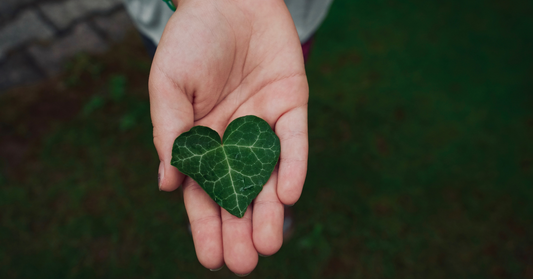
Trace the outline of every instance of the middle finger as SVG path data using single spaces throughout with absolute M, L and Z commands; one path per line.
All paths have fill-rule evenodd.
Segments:
M 252 206 L 249 206 L 245 214 L 241 219 L 231 214 L 226 210 L 222 208 L 221 210 L 222 224 L 222 233 L 224 252 L 224 260 L 228 268 L 233 272 L 237 274 L 248 274 L 254 269 L 258 262 L 258 255 L 252 240 Z

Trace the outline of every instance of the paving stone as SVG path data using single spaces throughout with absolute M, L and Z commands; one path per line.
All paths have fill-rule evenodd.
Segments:
M 109 38 L 115 42 L 122 41 L 127 33 L 135 28 L 129 16 L 125 10 L 121 10 L 117 12 L 110 16 L 105 17 L 101 16 L 95 18 L 94 21 L 97 27 L 103 31 Z
M 89 14 L 97 12 L 105 12 L 122 4 L 121 0 L 69 0 L 61 2 L 46 3 L 39 6 L 47 18 L 51 20 L 59 29 L 65 29 L 77 19 L 79 19 Z
M 57 40 L 50 45 L 46 46 L 34 45 L 29 48 L 30 53 L 42 69 L 44 69 L 49 76 L 59 73 L 61 71 L 66 60 L 72 57 L 79 52 L 98 53 L 105 52 L 108 48 L 108 44 L 103 40 L 89 27 L 87 23 L 81 23 L 74 28 L 71 33 L 64 37 Z
M 0 29 L 0 59 L 2 59 L 7 51 L 26 42 L 41 39 L 47 39 L 53 37 L 53 30 L 41 20 L 34 10 L 28 10 L 19 15 L 14 21 Z
M 46 17 L 60 29 L 64 29 L 68 27 L 75 19 L 79 18 L 89 12 L 83 7 L 79 1 L 67 1 L 65 2 L 57 2 L 44 4 L 40 6 L 41 10 Z
M 123 4 L 122 0 L 93 0 L 89 1 L 85 0 L 76 0 L 83 3 L 88 10 L 95 11 L 99 11 L 108 10 L 117 6 Z M 75 0 L 69 0 L 72 1 L 77 1 Z
M 23 5 L 31 2 L 35 0 L 1 0 L 0 3 L 0 15 L 4 17 L 7 17 L 12 13 L 18 8 Z
M 15 86 L 29 83 L 37 81 L 43 78 L 41 74 L 32 66 L 30 62 L 26 56 L 19 52 L 19 53 L 6 57 L 0 65 L 0 92 L 11 87 Z

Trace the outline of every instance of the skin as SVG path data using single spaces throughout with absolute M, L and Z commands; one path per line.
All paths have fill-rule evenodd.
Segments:
M 182 185 L 185 205 L 191 225 L 192 234 L 198 259 L 204 267 L 216 270 L 225 264 L 235 274 L 248 274 L 257 266 L 258 253 L 266 256 L 274 254 L 280 249 L 283 239 L 283 204 L 292 205 L 300 198 L 307 169 L 308 144 L 307 116 L 308 88 L 300 42 L 290 14 L 282 0 L 184 0 L 175 2 L 178 8 L 167 24 L 153 61 L 149 82 L 150 102 L 154 141 L 161 163 L 159 168 L 160 190 L 172 191 Z M 280 160 L 270 179 L 242 218 L 237 218 L 218 206 L 196 182 L 180 173 L 176 168 L 170 165 L 172 145 L 177 136 L 196 125 L 209 126 L 221 135 L 232 120 L 245 115 L 256 115 L 266 120 L 280 138 L 281 146 Z

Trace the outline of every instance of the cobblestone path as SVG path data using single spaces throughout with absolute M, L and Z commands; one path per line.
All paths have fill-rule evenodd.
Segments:
M 121 0 L 0 0 L 0 92 L 15 86 L 38 81 L 56 74 L 60 72 L 66 60 L 80 52 L 97 53 L 105 52 L 111 44 L 122 40 L 127 32 L 134 28 L 133 24 L 126 13 Z

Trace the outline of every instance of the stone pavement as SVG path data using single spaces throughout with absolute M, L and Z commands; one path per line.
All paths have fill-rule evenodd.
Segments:
M 131 31 L 134 27 L 125 10 L 121 0 L 0 0 L 0 92 L 14 86 L 31 83 L 53 76 L 60 72 L 64 65 L 65 61 L 80 52 L 99 53 L 105 52 L 111 44 L 122 40 L 127 32 Z

